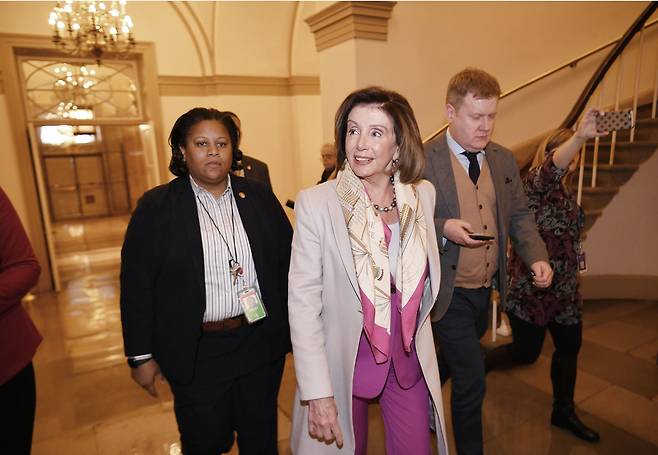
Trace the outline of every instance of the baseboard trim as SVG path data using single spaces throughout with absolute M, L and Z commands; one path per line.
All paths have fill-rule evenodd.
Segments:
M 580 277 L 580 291 L 584 299 L 623 299 L 646 300 L 658 300 L 658 276 L 646 275 L 617 275 L 613 274 L 605 275 L 589 275 L 585 274 Z

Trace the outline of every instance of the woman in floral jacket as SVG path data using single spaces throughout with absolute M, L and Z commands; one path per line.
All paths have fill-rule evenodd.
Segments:
M 513 343 L 497 347 L 487 355 L 487 370 L 508 366 L 533 363 L 540 354 L 547 329 L 551 334 L 555 346 L 551 366 L 551 376 L 554 400 L 551 424 L 568 430 L 578 437 L 589 442 L 596 442 L 600 439 L 597 432 L 587 427 L 576 415 L 573 402 L 577 369 L 577 358 L 582 339 L 582 298 L 578 290 L 577 276 L 582 253 L 580 235 L 584 218 L 583 213 L 574 196 L 565 185 L 566 177 L 576 169 L 578 161 L 578 152 L 588 139 L 606 134 L 597 132 L 595 120 L 599 112 L 591 108 L 583 118 L 576 132 L 565 129 L 555 130 L 538 148 L 531 169 L 523 180 L 529 200 L 529 207 L 535 214 L 538 230 L 546 245 L 554 273 L 553 282 L 549 288 L 541 289 L 533 286 L 533 275 L 518 255 L 512 252 L 509 268 L 509 292 L 504 309 L 509 317 L 513 333 Z

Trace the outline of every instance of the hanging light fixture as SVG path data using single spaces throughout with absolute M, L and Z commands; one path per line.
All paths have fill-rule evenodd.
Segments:
M 53 41 L 56 47 L 76 56 L 92 56 L 99 65 L 103 53 L 110 52 L 120 54 L 128 54 L 135 46 L 132 19 L 126 13 L 126 1 L 65 0 L 67 1 L 58 1 L 50 14 L 48 21 L 53 30 Z
M 94 86 L 98 84 L 99 80 L 94 68 L 89 68 L 85 65 L 66 64 L 62 64 L 54 67 L 53 71 L 57 78 L 53 85 L 53 90 L 60 101 L 57 107 L 57 117 L 65 118 L 86 119 L 93 118 L 93 102 L 90 93 Z

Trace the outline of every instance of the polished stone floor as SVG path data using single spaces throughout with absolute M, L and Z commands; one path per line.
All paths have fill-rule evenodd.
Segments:
M 37 377 L 38 399 L 33 450 L 35 455 L 67 454 L 98 455 L 180 454 L 170 392 L 166 384 L 159 384 L 160 397 L 152 398 L 132 382 L 123 356 L 119 311 L 117 237 L 114 242 L 104 242 L 85 252 L 72 249 L 62 253 L 68 261 L 61 292 L 42 294 L 26 305 L 45 338 L 34 360 Z M 658 367 L 655 362 L 658 349 L 658 302 L 626 301 L 592 301 L 586 303 L 584 341 L 580 359 L 576 398 L 582 419 L 601 433 L 602 441 L 595 445 L 582 442 L 563 431 L 549 426 L 551 399 L 549 373 L 552 344 L 548 336 L 542 355 L 535 365 L 504 372 L 495 372 L 488 376 L 484 416 L 485 453 L 493 454 L 658 454 Z M 287 453 L 295 382 L 292 360 L 289 356 L 279 398 L 279 437 L 281 454 Z M 383 454 L 383 425 L 376 409 L 372 407 L 369 454 Z M 444 389 L 444 401 L 449 404 L 449 383 Z M 487 333 L 484 344 L 492 345 Z
M 52 225 L 53 239 L 55 247 L 56 265 L 61 281 L 65 282 L 86 274 L 104 272 L 111 272 L 115 270 L 120 259 L 120 248 L 129 219 L 128 215 L 94 218 L 59 222 Z

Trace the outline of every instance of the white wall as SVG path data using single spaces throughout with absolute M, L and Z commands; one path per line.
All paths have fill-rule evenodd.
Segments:
M 318 156 L 322 140 L 320 128 L 320 95 L 272 96 L 223 95 L 210 97 L 162 97 L 163 134 L 162 141 L 164 145 L 163 159 L 168 162 L 170 158 L 170 150 L 166 144 L 168 135 L 175 121 L 181 114 L 194 107 L 211 107 L 235 112 L 241 119 L 243 134 L 241 149 L 247 154 L 267 163 L 274 190 L 282 204 L 288 199 L 294 200 L 299 189 L 315 183 L 322 169 Z
M 357 58 L 358 49 L 362 44 L 363 40 L 349 40 L 324 50 L 320 54 L 320 65 L 322 104 L 322 129 L 325 142 L 334 142 L 334 126 L 335 114 L 342 101 L 351 92 L 362 85 L 359 80 L 359 75 L 363 65 Z
M 26 204 L 29 202 L 24 199 L 20 178 L 18 158 L 9 118 L 11 114 L 7 108 L 6 97 L 0 93 L 0 142 L 2 145 L 0 152 L 0 161 L 3 163 L 0 166 L 0 184 L 8 196 L 25 226 L 27 222 L 27 213 Z
M 291 134 L 294 153 L 290 162 L 282 163 L 286 175 L 290 180 L 294 179 L 296 192 L 300 189 L 314 185 L 319 181 L 323 168 L 320 157 L 320 147 L 326 142 L 323 138 L 321 111 L 321 100 L 319 95 L 298 95 L 291 100 L 292 112 Z
M 445 123 L 443 109 L 447 84 L 450 77 L 466 66 L 480 67 L 496 76 L 505 91 L 621 35 L 645 7 L 645 2 L 398 2 L 394 8 L 389 24 L 388 42 L 357 40 L 358 86 L 376 84 L 397 90 L 407 97 L 414 108 L 422 135 L 426 136 Z M 513 105 L 501 104 L 500 115 L 494 139 L 510 146 L 560 123 L 596 66 L 584 64 L 573 70 L 568 70 L 569 77 L 559 77 L 516 98 Z
M 316 50 L 314 37 L 304 19 L 317 12 L 319 6 L 318 2 L 298 2 L 292 34 L 291 59 L 291 74 L 300 75 L 316 75 L 320 74 L 319 63 L 319 56 Z
M 217 2 L 216 51 L 219 74 L 231 74 L 269 76 L 289 76 L 290 47 L 296 6 L 295 2 Z
M 584 246 L 588 261 L 588 275 L 650 275 L 658 278 L 658 243 L 656 236 L 658 221 L 658 205 L 655 198 L 658 193 L 658 152 L 654 152 L 653 156 L 641 165 L 639 169 L 612 200 L 588 233 Z

